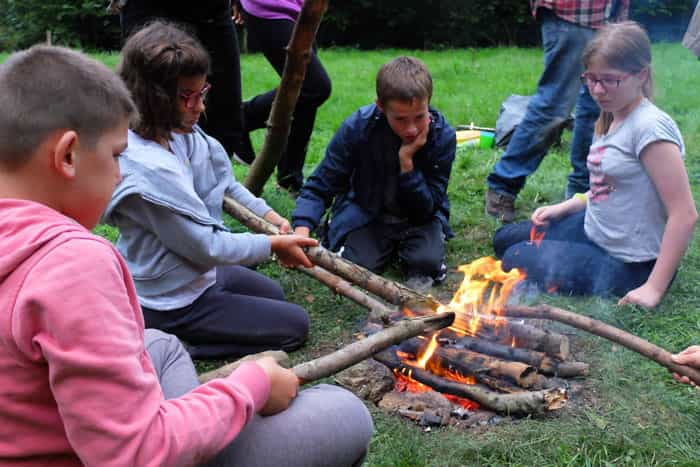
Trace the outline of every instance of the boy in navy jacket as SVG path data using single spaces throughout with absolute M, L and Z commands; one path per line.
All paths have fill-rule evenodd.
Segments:
M 447 188 L 456 147 L 455 132 L 442 114 L 429 106 L 432 93 L 432 79 L 425 65 L 418 59 L 406 56 L 397 58 L 381 67 L 376 80 L 377 102 L 361 108 L 344 121 L 329 145 L 323 160 L 302 188 L 292 218 L 296 234 L 307 235 L 318 227 L 327 208 L 331 206 L 330 218 L 319 232 L 324 244 L 344 257 L 379 274 L 393 258 L 397 256 L 410 286 L 423 290 L 444 279 L 446 267 L 443 263 L 445 239 L 451 236 Z

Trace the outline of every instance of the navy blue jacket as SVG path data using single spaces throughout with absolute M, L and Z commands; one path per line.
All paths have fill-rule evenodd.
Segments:
M 387 138 L 395 143 L 397 161 L 401 140 L 391 129 L 385 116 L 374 103 L 361 108 L 346 119 L 335 134 L 326 151 L 325 157 L 303 186 L 292 214 L 293 227 L 305 226 L 313 230 L 317 228 L 325 211 L 332 202 L 331 217 L 327 230 L 322 237 L 325 245 L 333 251 L 338 251 L 348 233 L 367 224 L 382 214 L 384 206 L 385 155 Z M 398 174 L 397 203 L 403 209 L 401 215 L 416 225 L 427 223 L 436 217 L 441 221 L 446 238 L 453 236 L 449 223 L 449 205 L 447 189 L 456 147 L 456 133 L 442 114 L 431 108 L 430 112 L 432 118 L 426 143 L 413 157 L 414 171 Z

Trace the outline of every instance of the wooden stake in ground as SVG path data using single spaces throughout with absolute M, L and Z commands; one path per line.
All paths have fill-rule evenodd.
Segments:
M 267 132 L 261 152 L 255 159 L 249 171 L 244 184 L 253 193 L 258 196 L 262 193 L 263 188 L 279 161 L 286 146 L 292 121 L 292 117 L 300 92 L 310 58 L 312 48 L 319 25 L 328 5 L 328 0 L 306 0 L 303 5 L 295 24 L 289 44 L 286 49 L 287 55 L 280 83 L 273 102 L 267 124 Z
M 396 344 L 412 337 L 441 329 L 451 325 L 454 320 L 454 313 L 445 313 L 428 317 L 401 321 L 360 341 L 348 345 L 335 352 L 311 361 L 297 365 L 291 369 L 297 376 L 301 383 L 308 383 L 329 376 L 364 360 L 392 345 Z
M 504 309 L 504 315 L 510 317 L 545 319 L 561 322 L 607 339 L 624 346 L 656 362 L 681 375 L 686 376 L 696 384 L 700 385 L 700 371 L 691 367 L 674 363 L 671 359 L 671 353 L 639 337 L 594 319 L 565 310 L 547 305 L 541 305 L 534 307 L 507 305 Z
M 388 350 L 374 356 L 376 359 L 398 373 L 405 375 L 440 392 L 469 399 L 478 403 L 485 408 L 504 414 L 524 414 L 539 413 L 557 410 L 565 406 L 568 396 L 565 388 L 556 388 L 537 391 L 525 391 L 516 393 L 504 394 L 499 393 L 479 384 L 469 385 L 452 381 L 436 376 L 425 370 L 407 365 L 401 362 L 392 351 Z

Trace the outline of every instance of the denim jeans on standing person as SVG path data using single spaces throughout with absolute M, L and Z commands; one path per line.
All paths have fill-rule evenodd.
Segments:
M 538 15 L 540 19 L 544 51 L 544 70 L 539 80 L 536 92 L 530 101 L 524 118 L 516 128 L 506 150 L 487 178 L 489 188 L 503 195 L 515 198 L 523 187 L 527 177 L 537 169 L 552 143 L 550 132 L 566 120 L 576 104 L 573 141 L 571 148 L 571 160 L 573 171 L 569 178 L 568 194 L 588 191 L 588 172 L 586 166 L 586 159 L 592 138 L 593 127 L 600 111 L 585 86 L 581 85 L 579 78 L 583 71 L 582 54 L 585 47 L 595 34 L 595 30 L 562 20 L 547 9 L 540 9 Z
M 517 268 L 525 272 L 529 282 L 534 283 L 545 291 L 578 295 L 621 296 L 645 283 L 654 267 L 655 260 L 640 262 L 625 262 L 612 256 L 589 239 L 584 230 L 585 211 L 580 211 L 551 224 L 548 228 L 544 229 L 544 238 L 538 247 L 529 241 L 532 223 L 528 221 L 505 225 L 496 231 L 493 241 L 495 255 L 503 260 L 503 269 L 507 271 Z

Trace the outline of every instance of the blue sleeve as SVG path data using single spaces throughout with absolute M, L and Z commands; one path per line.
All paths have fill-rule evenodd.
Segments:
M 439 128 L 435 128 L 436 134 L 431 140 L 430 147 L 425 147 L 427 162 L 420 167 L 414 165 L 414 170 L 399 175 L 399 186 L 397 197 L 400 205 L 410 207 L 405 213 L 412 223 L 421 224 L 430 221 L 440 207 L 444 205 L 447 197 L 447 189 L 456 150 L 456 139 L 454 131 L 445 120 Z
M 330 205 L 336 195 L 344 193 L 349 190 L 351 178 L 354 169 L 353 162 L 353 150 L 357 136 L 354 130 L 353 117 L 349 117 L 341 126 L 335 134 L 326 150 L 324 158 L 304 185 L 297 200 L 296 206 L 292 214 L 292 227 L 305 226 L 312 230 L 316 228 L 326 210 Z

